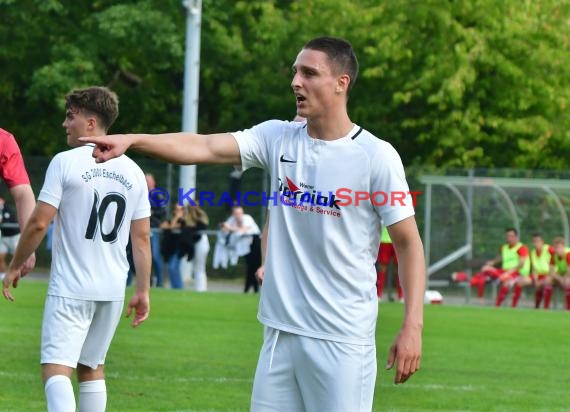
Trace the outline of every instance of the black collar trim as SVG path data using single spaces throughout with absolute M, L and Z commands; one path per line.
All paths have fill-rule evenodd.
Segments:
M 358 131 L 351 137 L 351 140 L 355 140 L 358 136 L 363 130 L 363 129 L 361 126 Z

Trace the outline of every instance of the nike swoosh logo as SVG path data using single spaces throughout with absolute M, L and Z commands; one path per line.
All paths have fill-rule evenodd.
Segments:
M 291 160 L 285 159 L 284 155 L 281 155 L 280 160 L 280 162 L 289 163 L 296 163 L 297 161 L 295 160 Z

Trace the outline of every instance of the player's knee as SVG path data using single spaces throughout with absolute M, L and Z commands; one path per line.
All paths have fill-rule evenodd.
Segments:
M 77 364 L 77 377 L 80 382 L 86 381 L 99 380 L 104 379 L 104 365 L 99 365 L 95 370 L 90 367 L 82 364 Z
M 69 378 L 72 376 L 73 370 L 72 368 L 63 365 L 47 363 L 43 363 L 41 369 L 42 375 L 42 379 L 45 384 L 49 378 L 53 376 L 60 375 L 65 376 Z

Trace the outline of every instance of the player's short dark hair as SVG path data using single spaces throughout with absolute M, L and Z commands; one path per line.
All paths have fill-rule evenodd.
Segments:
M 349 93 L 357 79 L 359 67 L 357 59 L 351 44 L 344 39 L 324 36 L 326 37 L 321 37 L 315 38 L 306 43 L 303 48 L 307 49 L 320 51 L 326 54 L 330 61 L 333 69 L 337 74 L 342 74 L 346 73 L 350 79 L 348 90 Z
M 506 229 L 505 227 L 505 233 L 513 231 L 511 232 L 514 232 L 518 237 L 518 232 L 516 228 L 511 227 L 507 227 Z
M 552 244 L 553 246 L 558 245 L 564 245 L 565 243 L 565 241 L 563 237 L 562 236 L 558 236 L 553 239 Z
M 110 128 L 117 118 L 119 114 L 119 100 L 117 95 L 107 87 L 94 86 L 82 89 L 76 89 L 72 91 L 65 96 L 66 103 L 65 108 L 78 110 L 84 113 L 96 116 L 101 127 L 106 131 Z
M 538 232 L 534 232 L 532 235 L 533 238 L 538 237 L 542 239 L 543 239 L 543 237 L 542 233 Z

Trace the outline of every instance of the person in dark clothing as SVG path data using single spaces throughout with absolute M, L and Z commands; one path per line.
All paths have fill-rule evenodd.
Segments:
M 172 217 L 169 221 L 162 222 L 161 227 L 163 231 L 163 237 L 160 250 L 168 265 L 168 272 L 171 288 L 176 289 L 181 289 L 184 287 L 180 267 L 181 257 L 184 255 L 182 241 L 182 231 L 185 224 L 185 210 L 184 206 L 176 204 L 173 211 Z
M 12 209 L 5 201 L 5 199 L 0 197 L 0 205 L 1 221 L 2 225 L 0 229 L 1 234 L 0 243 L 0 273 L 4 274 L 6 267 L 6 256 L 9 254 L 13 255 L 20 237 L 20 231 L 16 214 Z
M 160 226 L 162 222 L 166 220 L 167 214 L 165 206 L 151 205 L 151 214 L 150 218 L 151 234 L 151 241 L 152 263 L 154 273 L 151 279 L 151 284 L 153 284 L 157 287 L 163 287 L 163 279 L 162 272 L 163 262 L 161 252 L 161 231 Z M 148 172 L 145 176 L 149 192 L 157 187 L 153 175 Z
M 259 234 L 254 234 L 252 238 L 250 253 L 245 256 L 246 264 L 246 282 L 244 290 L 246 294 L 250 287 L 253 287 L 255 293 L 257 293 L 259 288 L 259 281 L 256 275 L 256 270 L 260 267 L 262 263 L 261 252 L 261 239 Z

